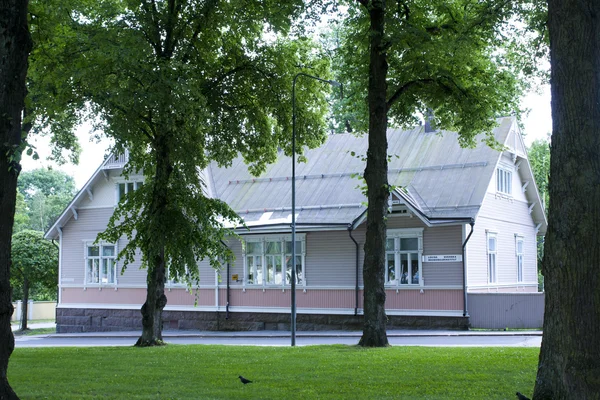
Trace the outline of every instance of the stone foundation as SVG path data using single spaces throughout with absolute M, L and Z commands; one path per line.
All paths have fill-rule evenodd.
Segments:
M 269 330 L 290 331 L 290 314 L 266 313 L 230 312 L 227 319 L 225 312 L 175 311 L 163 311 L 164 330 L 237 331 L 252 331 Z M 142 329 L 140 310 L 89 309 L 57 308 L 56 314 L 57 333 L 101 332 L 112 331 L 129 331 Z M 363 316 L 346 315 L 302 314 L 297 314 L 297 331 L 348 330 L 363 331 Z M 460 317 L 405 316 L 388 316 L 387 329 L 468 329 L 468 318 Z

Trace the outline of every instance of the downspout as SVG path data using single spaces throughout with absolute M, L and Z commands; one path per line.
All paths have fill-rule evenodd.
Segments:
M 229 279 L 230 273 L 230 263 L 231 262 L 227 261 L 226 274 L 227 274 L 226 283 L 226 321 L 229 317 L 229 313 L 230 293 L 230 283 Z M 229 247 L 221 240 L 221 243 L 227 248 Z
M 463 275 L 463 292 L 464 304 L 463 317 L 466 317 L 468 315 L 467 300 L 466 277 L 466 246 L 470 238 L 473 233 L 474 227 L 474 219 L 471 219 L 470 222 L 471 230 L 469 234 L 465 240 L 462 246 L 462 253 Z
M 354 243 L 356 248 L 356 258 L 355 265 L 356 269 L 355 278 L 355 303 L 354 316 L 358 315 L 359 290 L 359 245 L 352 235 L 352 226 L 351 224 L 348 228 L 349 236 Z

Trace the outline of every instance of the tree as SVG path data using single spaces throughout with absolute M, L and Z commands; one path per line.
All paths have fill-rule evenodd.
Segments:
M 28 301 L 30 297 L 30 290 L 35 294 L 43 294 L 49 292 L 56 294 L 56 290 L 58 279 L 58 250 L 56 246 L 43 238 L 43 232 L 28 230 L 24 230 L 14 235 L 12 239 L 12 257 L 13 269 L 11 278 L 13 290 L 17 287 L 21 289 L 21 299 L 23 303 L 21 325 L 21 330 L 27 330 L 27 323 Z
M 34 230 L 45 231 L 54 223 L 72 199 L 76 192 L 75 183 L 73 178 L 64 172 L 47 168 L 40 168 L 32 171 L 26 171 L 21 173 L 18 181 L 18 190 L 24 197 L 27 207 L 27 212 L 29 220 L 29 228 Z
M 287 40 L 274 35 L 265 36 L 264 32 L 285 33 L 290 30 L 292 19 L 305 10 L 301 0 L 275 1 L 244 1 L 182 0 L 115 2 L 104 1 L 98 6 L 73 4 L 72 21 L 62 29 L 61 46 L 50 46 L 38 57 L 49 76 L 69 76 L 68 85 L 61 85 L 65 79 L 48 82 L 56 93 L 53 107 L 62 106 L 66 113 L 75 117 L 88 108 L 97 116 L 105 132 L 115 138 L 115 152 L 128 151 L 129 161 L 124 171 L 125 176 L 137 171 L 143 172 L 146 181 L 141 188 L 124 196 L 100 239 L 114 242 L 125 236 L 129 243 L 119 254 L 126 267 L 141 249 L 143 266 L 148 269 L 146 300 L 141 310 L 143 330 L 137 346 L 162 345 L 162 311 L 166 304 L 164 287 L 167 268 L 172 276 L 186 276 L 189 282 L 198 282 L 197 261 L 206 258 L 217 268 L 221 255 L 232 256 L 220 241 L 230 232 L 223 222 L 241 223 L 240 219 L 226 204 L 208 196 L 202 171 L 212 159 L 224 166 L 241 153 L 253 173 L 260 173 L 268 162 L 275 160 L 280 144 L 290 154 L 291 124 L 291 85 L 294 74 L 304 69 L 327 78 L 328 63 L 316 60 L 317 50 L 308 39 Z M 324 140 L 326 102 L 321 84 L 306 79 L 298 89 L 299 121 L 297 140 L 300 145 L 317 146 Z
M 27 207 L 24 196 L 21 193 L 17 192 L 16 201 L 14 221 L 13 228 L 13 233 L 17 233 L 28 228 L 29 226 L 29 217 L 27 211 Z
M 369 141 L 364 177 L 368 188 L 367 232 L 365 245 L 364 278 L 364 322 L 363 335 L 359 344 L 363 346 L 387 346 L 384 277 L 387 201 L 391 187 L 387 179 L 387 134 L 388 121 L 395 125 L 406 125 L 414 123 L 418 114 L 425 114 L 428 108 L 434 111 L 434 125 L 438 128 L 450 129 L 459 132 L 461 145 L 470 146 L 475 145 L 475 135 L 483 132 L 487 133 L 487 142 L 493 145 L 494 141 L 490 135 L 495 123 L 495 117 L 518 109 L 518 95 L 524 86 L 518 74 L 524 65 L 529 65 L 526 57 L 517 57 L 520 46 L 508 37 L 518 37 L 518 24 L 509 22 L 517 20 L 519 3 L 510 1 L 424 1 L 419 0 L 395 2 L 393 7 L 388 7 L 385 0 L 360 0 L 349 2 L 348 15 L 340 29 L 341 41 L 339 70 L 348 95 L 343 111 L 358 129 L 368 131 Z M 524 63 L 513 65 L 508 61 L 516 59 Z
M 548 190 L 548 179 L 550 168 L 550 144 L 548 139 L 538 139 L 532 143 L 528 150 L 528 156 L 536 183 L 544 206 L 544 211 L 548 216 L 548 205 L 549 201 Z M 541 265 L 543 255 L 544 243 L 543 237 L 538 237 L 537 248 L 538 265 Z M 538 273 L 538 291 L 544 291 L 543 277 L 540 270 Z
M 549 186 L 549 222 L 542 265 L 546 290 L 544 330 L 533 399 L 600 399 L 600 343 L 598 339 L 600 328 L 600 275 L 597 270 L 600 263 L 600 166 L 598 162 L 600 151 L 600 87 L 597 82 L 600 71 L 600 49 L 598 45 L 600 34 L 600 3 L 592 0 L 548 0 L 548 25 L 550 40 L 552 115 L 553 122 Z
M 23 146 L 23 139 L 21 127 L 22 115 L 26 93 L 25 81 L 27 70 L 27 59 L 31 46 L 27 22 L 27 0 L 3 0 L 0 4 L 0 79 L 3 86 L 0 96 L 0 143 L 2 147 L 0 154 L 0 318 L 0 399 L 17 399 L 16 395 L 8 383 L 7 374 L 9 357 L 14 349 L 14 337 L 11 330 L 10 321 L 13 310 L 10 293 L 11 241 L 15 212 L 17 179 L 20 171 L 19 159 Z

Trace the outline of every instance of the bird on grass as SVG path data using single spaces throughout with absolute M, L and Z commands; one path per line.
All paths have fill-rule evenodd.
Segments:
M 245 385 L 249 383 L 252 383 L 252 381 L 247 379 L 240 375 L 239 378 L 241 382 Z
M 531 400 L 526 396 L 524 395 L 519 392 L 516 392 L 517 399 L 520 400 Z

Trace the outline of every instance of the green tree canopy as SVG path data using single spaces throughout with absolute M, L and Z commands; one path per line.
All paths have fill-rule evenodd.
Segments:
M 291 85 L 293 76 L 302 70 L 328 78 L 328 61 L 320 59 L 317 47 L 307 38 L 286 39 L 282 36 L 290 30 L 293 19 L 306 10 L 301 0 L 278 1 L 148 0 L 127 1 L 106 0 L 98 3 L 73 3 L 69 9 L 70 22 L 61 27 L 60 39 L 35 52 L 37 77 L 45 82 L 55 94 L 52 104 L 69 123 L 87 110 L 93 114 L 106 134 L 115 138 L 115 152 L 128 151 L 129 161 L 124 173 L 143 172 L 146 182 L 140 189 L 127 195 L 119 205 L 101 239 L 113 242 L 125 235 L 130 241 L 120 253 L 126 267 L 141 249 L 143 266 L 148 268 L 148 297 L 142 309 L 144 331 L 138 344 L 161 343 L 161 312 L 166 303 L 164 288 L 166 264 L 172 274 L 198 281 L 197 261 L 206 258 L 218 268 L 221 255 L 232 256 L 221 243 L 228 231 L 223 223 L 238 224 L 242 221 L 227 205 L 209 196 L 201 171 L 212 161 L 225 166 L 240 154 L 255 174 L 260 173 L 268 162 L 276 159 L 278 145 L 290 152 L 291 130 Z M 304 80 L 298 90 L 298 110 L 297 144 L 315 147 L 325 140 L 326 89 L 318 82 Z M 53 9 L 43 9 L 51 16 L 58 12 Z
M 26 206 L 26 212 L 28 219 L 28 227 L 33 230 L 46 231 L 53 224 L 73 198 L 76 193 L 74 179 L 64 172 L 47 168 L 41 168 L 31 171 L 26 171 L 21 173 L 18 180 L 18 187 L 19 193 L 24 199 Z
M 547 209 L 549 202 L 548 181 L 550 169 L 550 145 L 549 136 L 545 139 L 538 139 L 534 141 L 528 149 L 528 156 L 529 160 L 540 195 L 544 204 L 544 209 L 547 215 Z
M 369 132 L 369 144 L 365 174 L 368 199 L 367 226 L 363 275 L 365 284 L 364 296 L 365 322 L 360 344 L 364 346 L 386 346 L 388 342 L 385 332 L 385 295 L 384 278 L 387 199 L 390 188 L 387 178 L 387 126 L 406 126 L 417 122 L 419 114 L 424 115 L 432 110 L 432 123 L 438 129 L 448 129 L 458 132 L 461 146 L 475 146 L 476 134 L 485 133 L 488 144 L 496 145 L 492 133 L 497 117 L 519 111 L 519 97 L 526 85 L 523 79 L 527 71 L 534 71 L 534 63 L 521 52 L 526 25 L 517 21 L 522 14 L 527 16 L 528 2 L 459 0 L 450 2 L 441 0 L 414 0 L 391 2 L 380 0 L 346 1 L 349 13 L 340 23 L 336 41 L 339 45 L 335 50 L 335 68 L 346 88 L 347 99 L 339 111 L 361 132 Z

